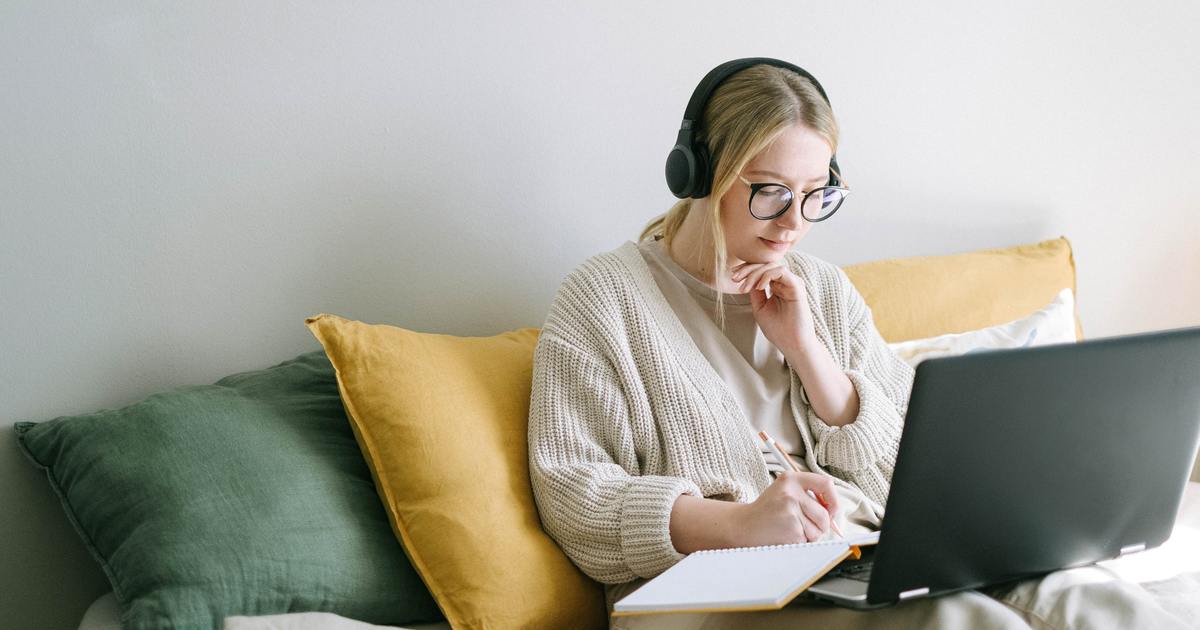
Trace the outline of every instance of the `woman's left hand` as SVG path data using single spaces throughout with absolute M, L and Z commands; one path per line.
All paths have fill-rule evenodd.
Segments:
M 767 263 L 743 263 L 732 268 L 732 280 L 744 291 L 749 290 L 753 314 L 765 337 L 782 350 L 788 351 L 800 348 L 804 341 L 815 336 L 813 317 L 807 298 L 805 283 L 789 269 L 784 260 Z M 766 286 L 770 286 L 770 294 L 767 298 Z

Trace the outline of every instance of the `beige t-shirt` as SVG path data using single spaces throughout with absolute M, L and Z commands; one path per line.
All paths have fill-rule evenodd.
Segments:
M 724 333 L 717 323 L 716 291 L 688 273 L 669 256 L 661 240 L 638 242 L 638 247 L 665 297 L 701 352 L 726 384 L 740 405 L 755 434 L 761 430 L 766 431 L 797 464 L 801 470 L 810 471 L 803 459 L 803 445 L 795 418 L 790 409 L 790 369 L 783 354 L 762 332 L 754 318 L 749 294 L 724 294 L 726 327 Z M 880 522 L 860 489 L 838 485 L 839 510 L 838 525 L 846 536 L 878 530 Z M 764 444 L 758 444 L 771 473 L 785 470 Z

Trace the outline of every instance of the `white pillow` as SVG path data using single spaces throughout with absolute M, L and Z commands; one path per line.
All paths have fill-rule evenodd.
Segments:
M 963 355 L 971 352 L 1000 349 L 1039 346 L 1060 343 L 1072 343 L 1076 342 L 1073 291 L 1066 287 L 1045 307 L 1024 318 L 978 330 L 888 344 L 894 353 L 914 368 L 923 360 L 937 357 Z

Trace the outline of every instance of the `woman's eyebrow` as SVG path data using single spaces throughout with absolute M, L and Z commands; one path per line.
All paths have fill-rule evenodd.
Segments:
M 767 175 L 777 178 L 785 183 L 789 183 L 786 177 L 778 173 L 772 171 L 761 169 L 755 169 L 746 173 L 753 174 L 755 173 Z M 828 173 L 827 173 L 805 180 L 805 183 L 810 183 L 827 181 Z

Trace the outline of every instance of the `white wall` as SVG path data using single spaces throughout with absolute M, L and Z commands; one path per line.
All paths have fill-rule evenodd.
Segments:
M 825 84 L 844 132 L 838 158 L 857 193 L 835 219 L 814 229 L 799 247 L 840 264 L 894 256 L 949 253 L 1069 236 L 1075 247 L 1083 328 L 1089 337 L 1200 324 L 1200 194 L 1194 184 L 1200 138 L 1199 5 L 1188 2 L 825 3 L 676 1 L 649 3 L 476 2 L 73 2 L 9 0 L 0 5 L 0 331 L 0 430 L 0 618 L 30 628 L 69 628 L 106 583 L 69 528 L 46 484 L 19 455 L 8 425 L 127 404 L 157 390 L 266 366 L 318 347 L 301 320 L 317 312 L 454 334 L 487 334 L 541 323 L 558 281 L 584 257 L 618 246 L 674 201 L 663 184 L 663 164 L 691 90 L 710 67 L 737 56 L 777 56 L 805 66 Z

